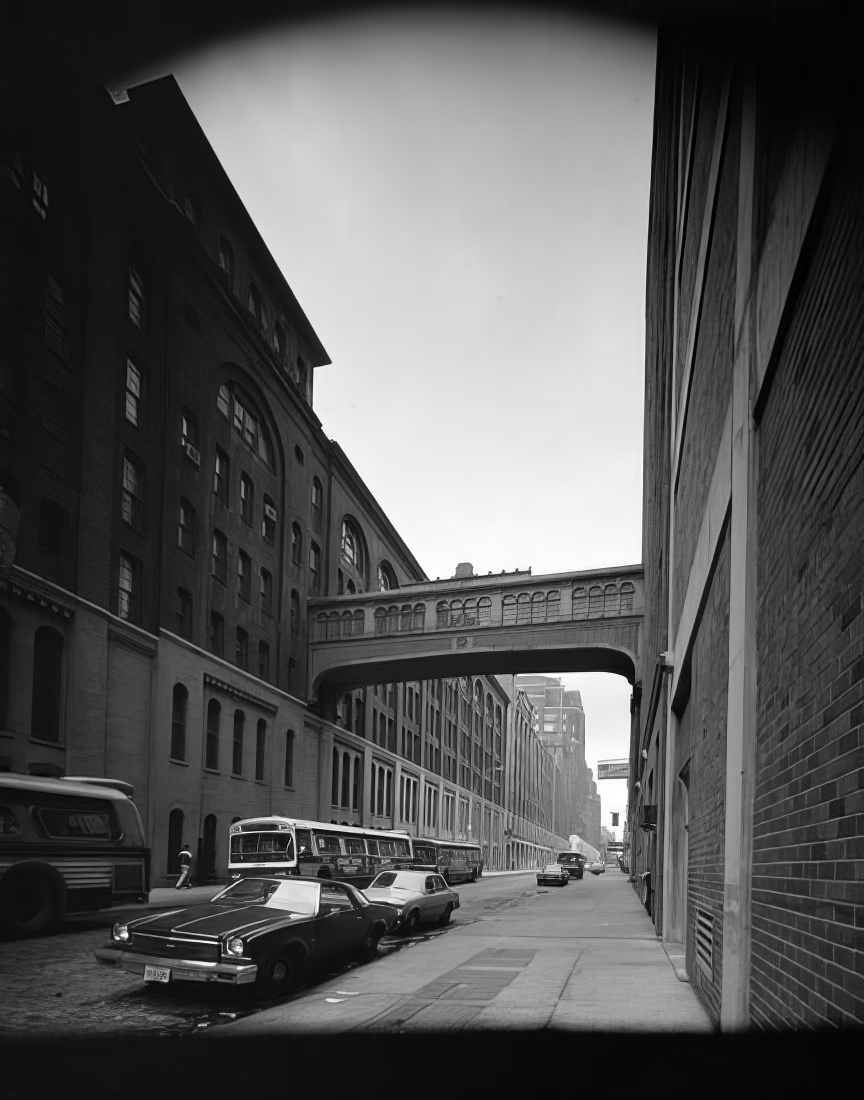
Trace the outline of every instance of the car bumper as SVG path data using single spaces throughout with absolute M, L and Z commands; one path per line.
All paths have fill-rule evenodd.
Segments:
M 109 953 L 116 954 L 115 963 L 127 972 L 143 979 L 146 965 L 169 969 L 171 982 L 182 981 L 210 982 L 231 985 L 241 985 L 255 983 L 258 971 L 257 964 L 251 963 L 209 962 L 139 954 L 132 951 L 115 950 L 110 948 L 96 953 L 99 961 L 107 963 L 111 961 L 108 957 Z
M 566 878 L 537 876 L 537 885 L 565 885 L 570 879 Z

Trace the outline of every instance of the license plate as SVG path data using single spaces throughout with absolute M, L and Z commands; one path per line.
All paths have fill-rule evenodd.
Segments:
M 145 965 L 144 974 L 144 981 L 164 983 L 169 983 L 171 972 L 169 968 Z

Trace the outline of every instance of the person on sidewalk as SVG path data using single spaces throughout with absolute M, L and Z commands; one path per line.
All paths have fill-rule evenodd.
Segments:
M 178 855 L 181 867 L 180 875 L 175 885 L 175 889 L 191 888 L 192 884 L 190 879 L 192 862 L 192 853 L 188 846 L 184 843 Z

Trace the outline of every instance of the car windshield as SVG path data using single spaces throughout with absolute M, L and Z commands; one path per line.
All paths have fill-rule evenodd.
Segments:
M 551 864 L 545 866 L 544 870 L 550 872 L 558 872 L 562 869 L 556 864 Z
M 301 915 L 313 915 L 316 911 L 320 887 L 315 883 L 306 883 L 293 881 L 277 882 L 271 879 L 247 878 L 236 882 L 214 897 L 213 902 L 233 904 L 256 904 L 287 911 Z
M 399 872 L 388 871 L 380 873 L 372 882 L 369 888 L 392 888 L 416 891 L 422 891 L 425 887 L 426 876 L 422 874 L 413 874 L 409 872 Z

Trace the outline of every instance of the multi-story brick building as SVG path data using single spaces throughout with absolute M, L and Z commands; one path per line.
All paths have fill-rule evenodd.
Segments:
M 537 731 L 541 741 L 552 753 L 557 772 L 554 794 L 553 829 L 560 836 L 579 835 L 595 847 L 600 847 L 600 800 L 594 780 L 585 760 L 585 716 L 580 693 L 565 688 L 558 677 L 522 673 L 516 680 L 516 687 L 528 695 L 537 714 Z
M 0 754 L 6 767 L 48 766 L 65 773 L 117 776 L 133 782 L 153 848 L 153 885 L 166 883 L 182 841 L 198 842 L 199 878 L 223 873 L 228 825 L 237 818 L 273 811 L 482 841 L 491 866 L 504 861 L 504 781 L 510 699 L 493 677 L 377 686 L 345 695 L 333 723 L 306 705 L 307 600 L 317 595 L 393 589 L 425 578 L 420 566 L 338 445 L 327 439 L 312 406 L 315 370 L 329 362 L 325 350 L 237 196 L 173 80 L 167 77 L 112 100 L 101 86 L 35 84 L 17 100 L 17 126 L 0 185 L 4 231 L 0 259 L 0 522 L 4 534 L 0 591 Z
M 780 15 L 765 35 L 756 24 L 736 28 L 734 40 L 712 29 L 665 27 L 659 32 L 648 260 L 644 494 L 645 638 L 638 734 L 631 751 L 631 869 L 645 886 L 645 900 L 667 942 L 683 941 L 690 980 L 713 1017 L 725 1028 L 833 1027 L 864 1022 L 864 888 L 861 877 L 864 854 L 864 461 L 864 167 L 860 139 L 860 66 L 841 23 L 797 27 Z

